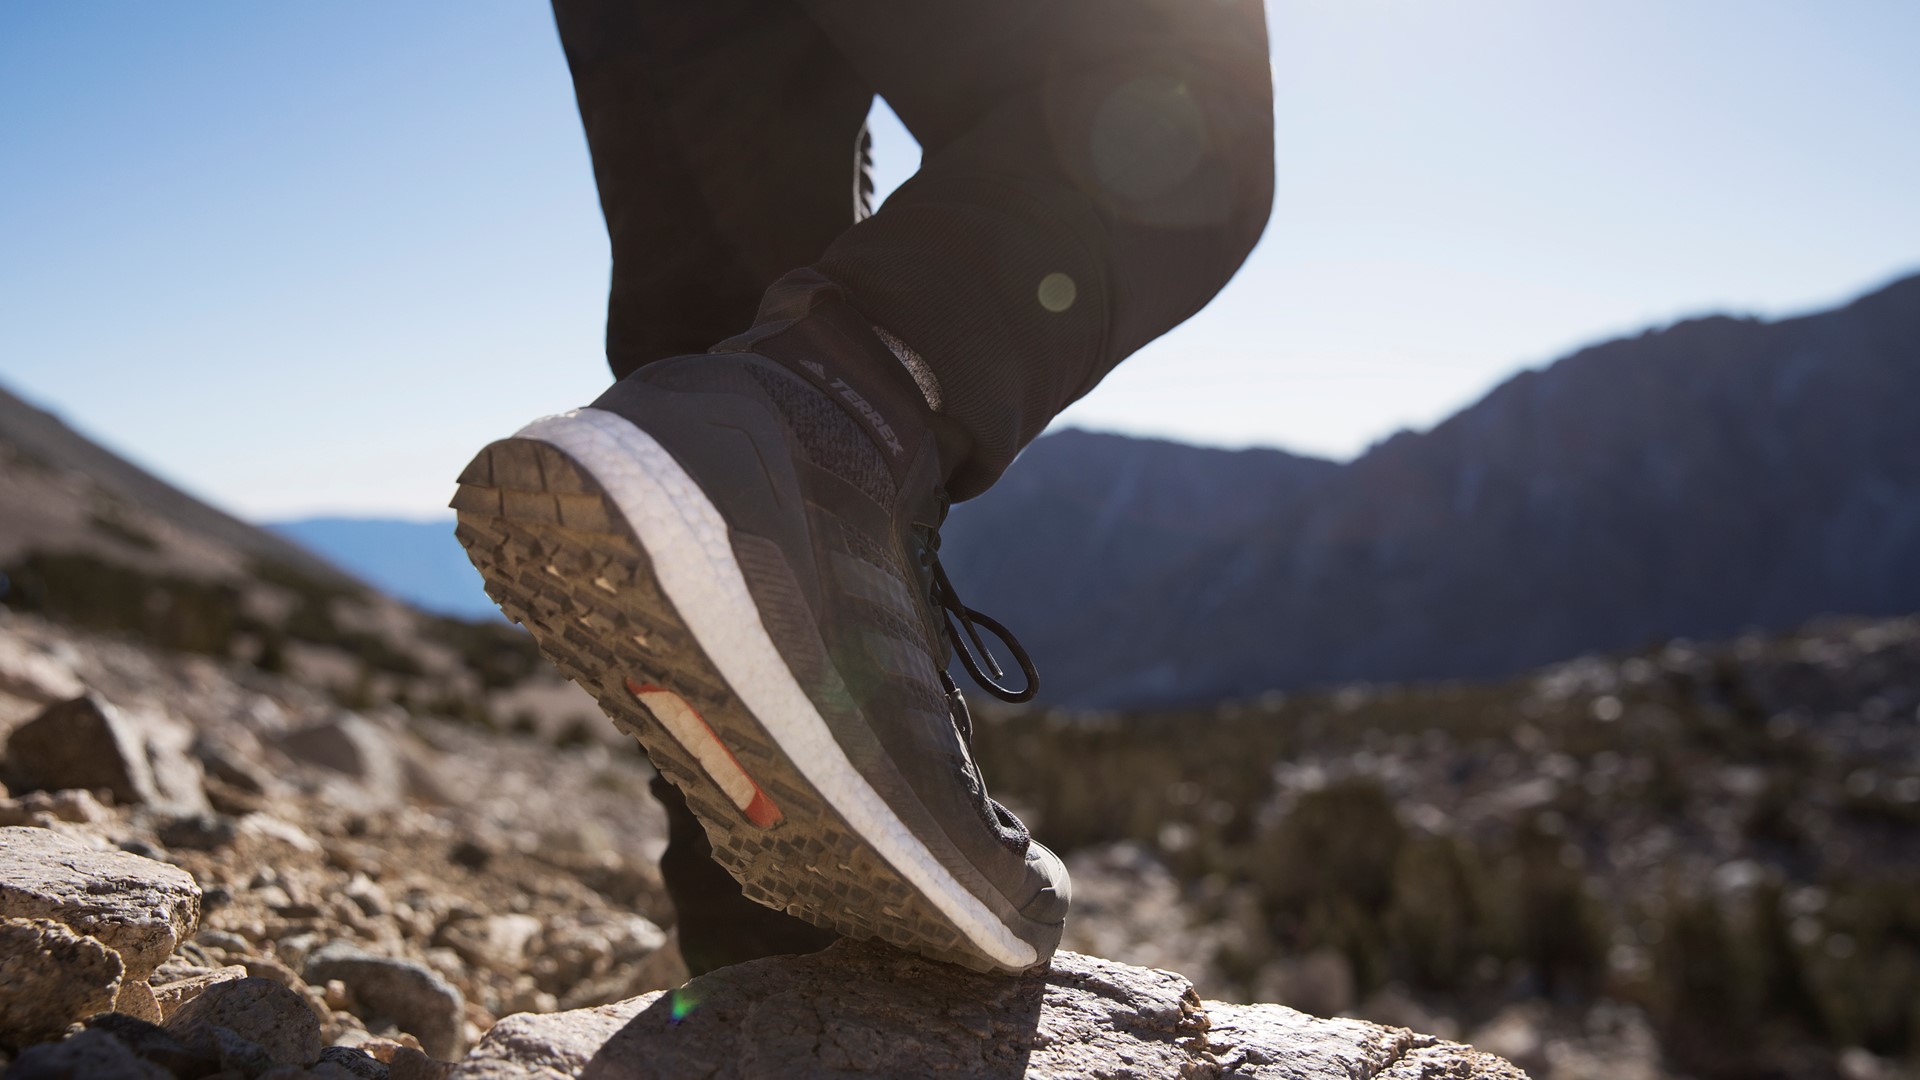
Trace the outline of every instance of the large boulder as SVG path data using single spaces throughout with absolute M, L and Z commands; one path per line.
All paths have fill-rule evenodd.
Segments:
M 770 958 L 713 972 L 672 990 L 602 1007 L 543 1015 L 522 1014 L 502 1019 L 452 1074 L 459 1080 L 594 1078 L 966 1075 L 984 1077 L 1083 1078 L 1231 1077 L 1246 1080 L 1413 1080 L 1417 1078 L 1523 1080 L 1523 1073 L 1498 1058 L 1407 1031 L 1353 1020 L 1321 1020 L 1278 1006 L 1231 1006 L 1202 1002 L 1189 982 L 1177 975 L 1068 953 L 1058 954 L 1049 972 L 1017 978 L 978 975 L 874 944 L 842 942 L 818 954 Z
M 0 827 L 0 917 L 51 920 L 98 941 L 118 954 L 125 968 L 123 984 L 144 987 L 148 975 L 196 928 L 202 892 L 189 874 L 175 867 L 124 852 L 91 847 L 49 830 L 29 827 Z

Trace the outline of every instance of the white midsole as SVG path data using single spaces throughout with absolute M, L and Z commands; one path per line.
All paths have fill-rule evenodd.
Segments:
M 1035 948 L 1018 938 L 915 837 L 850 760 L 781 657 L 761 621 L 731 547 L 725 520 L 692 479 L 653 438 L 616 413 L 586 408 L 534 421 L 516 436 L 552 444 L 591 472 L 625 517 L 650 557 L 659 586 L 727 683 L 807 780 L 881 856 L 989 958 L 1011 969 L 1023 969 L 1038 960 Z

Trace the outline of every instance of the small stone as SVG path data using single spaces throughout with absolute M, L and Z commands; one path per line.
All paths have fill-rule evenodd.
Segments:
M 334 978 L 342 982 L 367 1019 L 386 1022 L 418 1038 L 429 1054 L 450 1059 L 460 1053 L 464 1040 L 461 1019 L 466 1005 L 460 991 L 428 968 L 415 962 L 374 955 L 346 943 L 336 943 L 317 950 L 306 959 L 304 974 L 307 983 L 323 985 Z
M 508 972 L 524 970 L 529 946 L 540 937 L 544 928 L 542 921 L 529 915 L 510 913 L 451 921 L 442 926 L 435 937 L 435 943 L 452 948 L 469 964 Z
M 257 739 L 251 732 L 241 729 L 217 734 L 203 733 L 195 740 L 192 749 L 208 776 L 247 794 L 258 796 L 271 795 L 286 787 L 263 762 L 263 753 Z
M 422 1051 L 417 1038 L 403 1032 L 396 1032 L 391 1036 L 371 1034 L 363 1030 L 357 1030 L 333 1041 L 337 1044 L 361 1050 L 383 1063 L 391 1061 L 396 1053 L 404 1049 Z
M 317 1064 L 330 1064 L 341 1068 L 357 1080 L 389 1080 L 389 1069 L 387 1064 L 376 1059 L 362 1049 L 337 1045 L 324 1048 L 320 1053 Z
M 310 984 L 323 984 L 337 977 L 361 1009 L 361 1016 L 374 1022 L 384 1020 L 416 1038 L 433 1057 L 456 1057 L 465 1042 L 461 1020 L 468 1003 L 456 987 L 419 963 L 377 956 L 347 944 L 325 945 L 306 958 L 305 977 Z
M 406 777 L 398 748 L 389 732 L 357 714 L 342 713 L 329 720 L 282 736 L 275 744 L 279 750 L 298 761 L 339 773 L 352 780 L 365 796 L 363 804 L 369 808 L 389 807 L 401 803 L 406 792 Z
M 305 853 L 317 853 L 322 850 L 321 845 L 295 824 L 263 812 L 248 813 L 237 821 L 236 829 L 240 835 L 261 840 L 271 840 Z
M 59 1038 L 70 1024 L 112 1007 L 125 970 L 119 956 L 91 937 L 76 935 L 66 927 L 49 919 L 0 919 L 0 1044 L 18 1048 Z
M 270 1063 L 302 1065 L 315 1059 L 323 1044 L 318 1020 L 299 994 L 270 980 L 250 977 L 215 983 L 175 1011 L 164 1026 L 188 1045 L 203 1045 L 223 1029 L 260 1046 Z M 236 1060 L 245 1056 L 243 1051 L 235 1051 Z
M 265 956 L 246 956 L 239 962 L 249 976 L 268 979 L 291 989 L 298 991 L 305 989 L 305 983 L 291 968 L 273 957 Z
M 100 824 L 111 820 L 114 814 L 91 793 L 83 789 L 68 789 L 53 792 L 39 791 L 31 792 L 18 799 L 0 801 L 0 825 L 33 825 L 40 814 L 54 820 L 82 824 Z
M 182 1006 L 198 997 L 208 989 L 217 984 L 234 981 L 248 977 L 248 969 L 238 965 L 230 965 L 215 970 L 160 984 L 153 987 L 154 995 L 163 1016 L 170 1016 Z
M 73 671 L 71 664 L 48 651 L 35 647 L 18 635 L 0 635 L 0 692 L 38 704 L 46 704 L 76 697 L 85 693 L 85 686 Z
M 233 819 L 217 813 L 208 812 L 176 815 L 168 817 L 156 824 L 155 835 L 167 848 L 200 851 L 216 851 L 232 843 L 236 835 L 236 825 Z
M 493 851 L 472 839 L 461 839 L 452 845 L 448 858 L 454 864 L 470 870 L 479 871 L 485 869 L 493 857 Z
M 392 909 L 391 901 L 380 887 L 363 873 L 356 873 L 344 888 L 341 893 L 356 905 L 364 915 L 379 916 L 387 913 Z
M 419 1050 L 403 1047 L 395 1052 L 389 1063 L 389 1080 L 448 1080 L 454 1067 L 454 1063 L 433 1058 Z
M 151 987 L 145 980 L 124 980 L 113 1006 L 114 1010 L 147 1022 L 160 1023 L 164 1018 Z
M 107 1031 L 88 1028 L 58 1042 L 41 1044 L 24 1050 L 7 1071 L 5 1080 L 173 1080 L 173 1072 L 143 1060 Z
M 176 867 L 122 852 L 97 849 L 41 828 L 0 827 L 0 917 L 49 918 L 98 941 L 121 956 L 127 983 L 140 982 L 191 933 L 198 922 L 200 891 L 190 875 Z

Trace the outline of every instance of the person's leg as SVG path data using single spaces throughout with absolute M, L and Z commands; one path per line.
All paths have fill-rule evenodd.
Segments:
M 606 349 L 616 379 L 657 359 L 702 351 L 751 324 L 763 291 L 782 273 L 815 260 L 855 220 L 865 178 L 858 163 L 872 92 L 817 28 L 787 0 L 552 0 L 556 21 L 573 79 L 611 244 L 612 270 Z
M 938 531 L 949 497 L 981 491 L 1047 420 L 1132 350 L 1197 309 L 1232 273 L 1261 230 L 1270 186 L 1268 90 L 1258 7 L 1177 2 L 1024 4 L 1001 0 L 954 9 L 859 2 L 808 8 L 866 77 L 881 85 L 927 147 L 926 167 L 882 211 L 768 290 L 751 329 L 701 354 L 643 366 L 585 409 L 536 422 L 476 456 L 455 495 L 462 538 L 502 607 L 644 744 L 704 825 L 719 857 L 756 899 L 859 937 L 875 937 L 980 970 L 1027 971 L 1052 956 L 1071 897 L 1065 867 L 986 793 L 966 745 L 971 729 L 943 667 L 963 624 L 996 625 L 959 603 L 938 564 Z M 734 164 L 741 185 L 780 183 L 786 172 L 749 149 Z M 682 190 L 698 195 L 707 170 L 688 166 Z M 619 263 L 620 207 L 607 205 Z M 1009 701 L 1025 696 L 974 674 Z M 688 244 L 728 232 L 696 228 Z M 698 71 L 684 100 L 700 101 Z
M 873 217 L 840 235 L 814 265 L 863 313 L 917 352 L 936 378 L 943 413 L 964 428 L 973 445 L 949 483 L 956 499 L 979 494 L 1056 414 L 1135 350 L 1199 310 L 1236 271 L 1265 227 L 1272 195 L 1272 99 L 1263 7 L 1258 0 L 1005 0 L 903 4 L 886 0 L 800 0 L 816 23 L 923 143 L 923 166 Z
M 702 351 L 750 323 L 762 293 L 781 272 L 813 260 L 864 211 L 863 126 L 873 96 L 815 27 L 785 0 L 703 0 L 699 3 L 553 0 L 556 21 L 573 78 L 611 242 L 613 260 L 606 352 L 616 379 L 658 359 Z M 660 868 L 677 914 L 680 947 L 692 974 L 770 954 L 817 951 L 837 935 L 743 897 L 740 886 L 713 858 L 708 839 L 677 787 L 659 778 L 651 788 L 668 813 L 669 840 Z

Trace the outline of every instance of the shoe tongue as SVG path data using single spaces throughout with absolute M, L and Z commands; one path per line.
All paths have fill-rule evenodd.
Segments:
M 963 452 L 957 425 L 933 413 L 912 374 L 883 340 L 873 323 L 843 299 L 837 286 L 813 270 L 800 270 L 787 275 L 765 294 L 755 328 L 714 348 L 715 352 L 750 351 L 777 361 L 839 404 L 864 428 L 887 463 L 897 486 L 908 490 L 908 474 L 931 440 L 936 444 L 943 480 Z

